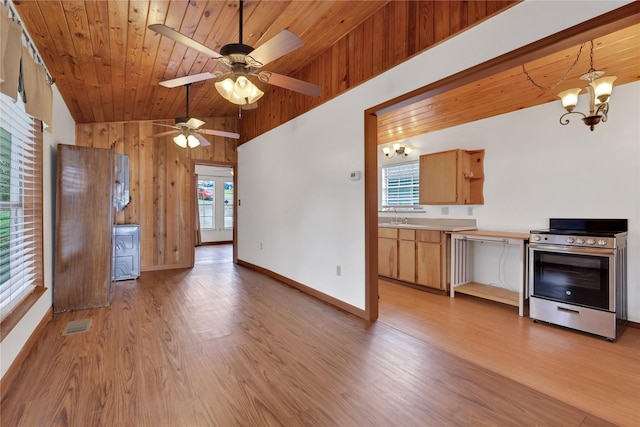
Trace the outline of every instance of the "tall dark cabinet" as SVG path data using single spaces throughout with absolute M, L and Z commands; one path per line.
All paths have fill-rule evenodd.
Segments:
M 112 238 L 114 218 L 113 195 L 114 169 L 114 150 L 60 144 L 57 149 L 56 221 L 53 301 L 54 313 L 105 306 L 111 302 L 112 271 L 111 273 Z

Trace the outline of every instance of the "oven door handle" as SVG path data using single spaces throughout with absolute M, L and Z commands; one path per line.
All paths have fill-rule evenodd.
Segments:
M 577 247 L 558 245 L 553 245 L 529 243 L 529 247 L 531 250 L 546 251 L 558 252 L 563 253 L 586 254 L 598 255 L 603 256 L 609 256 L 615 254 L 615 249 L 608 249 L 585 247 Z

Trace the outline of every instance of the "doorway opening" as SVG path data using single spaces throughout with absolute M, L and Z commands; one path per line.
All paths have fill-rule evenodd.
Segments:
M 196 180 L 196 191 L 194 195 L 196 207 L 195 217 L 196 227 L 196 233 L 195 246 L 211 244 L 229 243 L 233 242 L 234 230 L 235 190 L 233 166 L 224 166 L 195 164 Z

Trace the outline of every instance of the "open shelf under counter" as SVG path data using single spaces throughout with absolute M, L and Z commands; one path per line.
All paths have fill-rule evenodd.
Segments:
M 519 305 L 519 294 L 516 292 L 490 285 L 487 285 L 475 282 L 470 282 L 459 285 L 455 288 L 455 292 L 502 303 L 518 307 Z
M 529 237 L 528 233 L 500 231 L 474 230 L 468 231 L 451 233 L 451 278 L 450 297 L 454 297 L 456 292 L 502 303 L 518 307 L 520 317 L 525 315 L 525 302 L 528 298 L 526 274 L 527 256 L 526 248 Z M 472 276 L 470 243 L 474 242 L 491 243 L 507 245 L 515 245 L 518 249 L 518 275 L 517 292 L 499 287 L 473 281 Z

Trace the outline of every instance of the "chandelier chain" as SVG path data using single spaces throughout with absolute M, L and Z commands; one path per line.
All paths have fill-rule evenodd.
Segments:
M 523 72 L 527 78 L 533 85 L 541 90 L 549 90 L 553 89 L 565 80 L 569 74 L 575 67 L 581 55 L 583 47 L 584 47 L 584 43 L 582 43 L 579 49 L 575 59 L 573 63 L 565 73 L 561 79 L 552 85 L 547 87 L 542 86 L 535 82 L 529 74 L 526 69 L 524 63 L 522 66 Z M 593 47 L 591 50 L 591 68 L 593 68 Z

